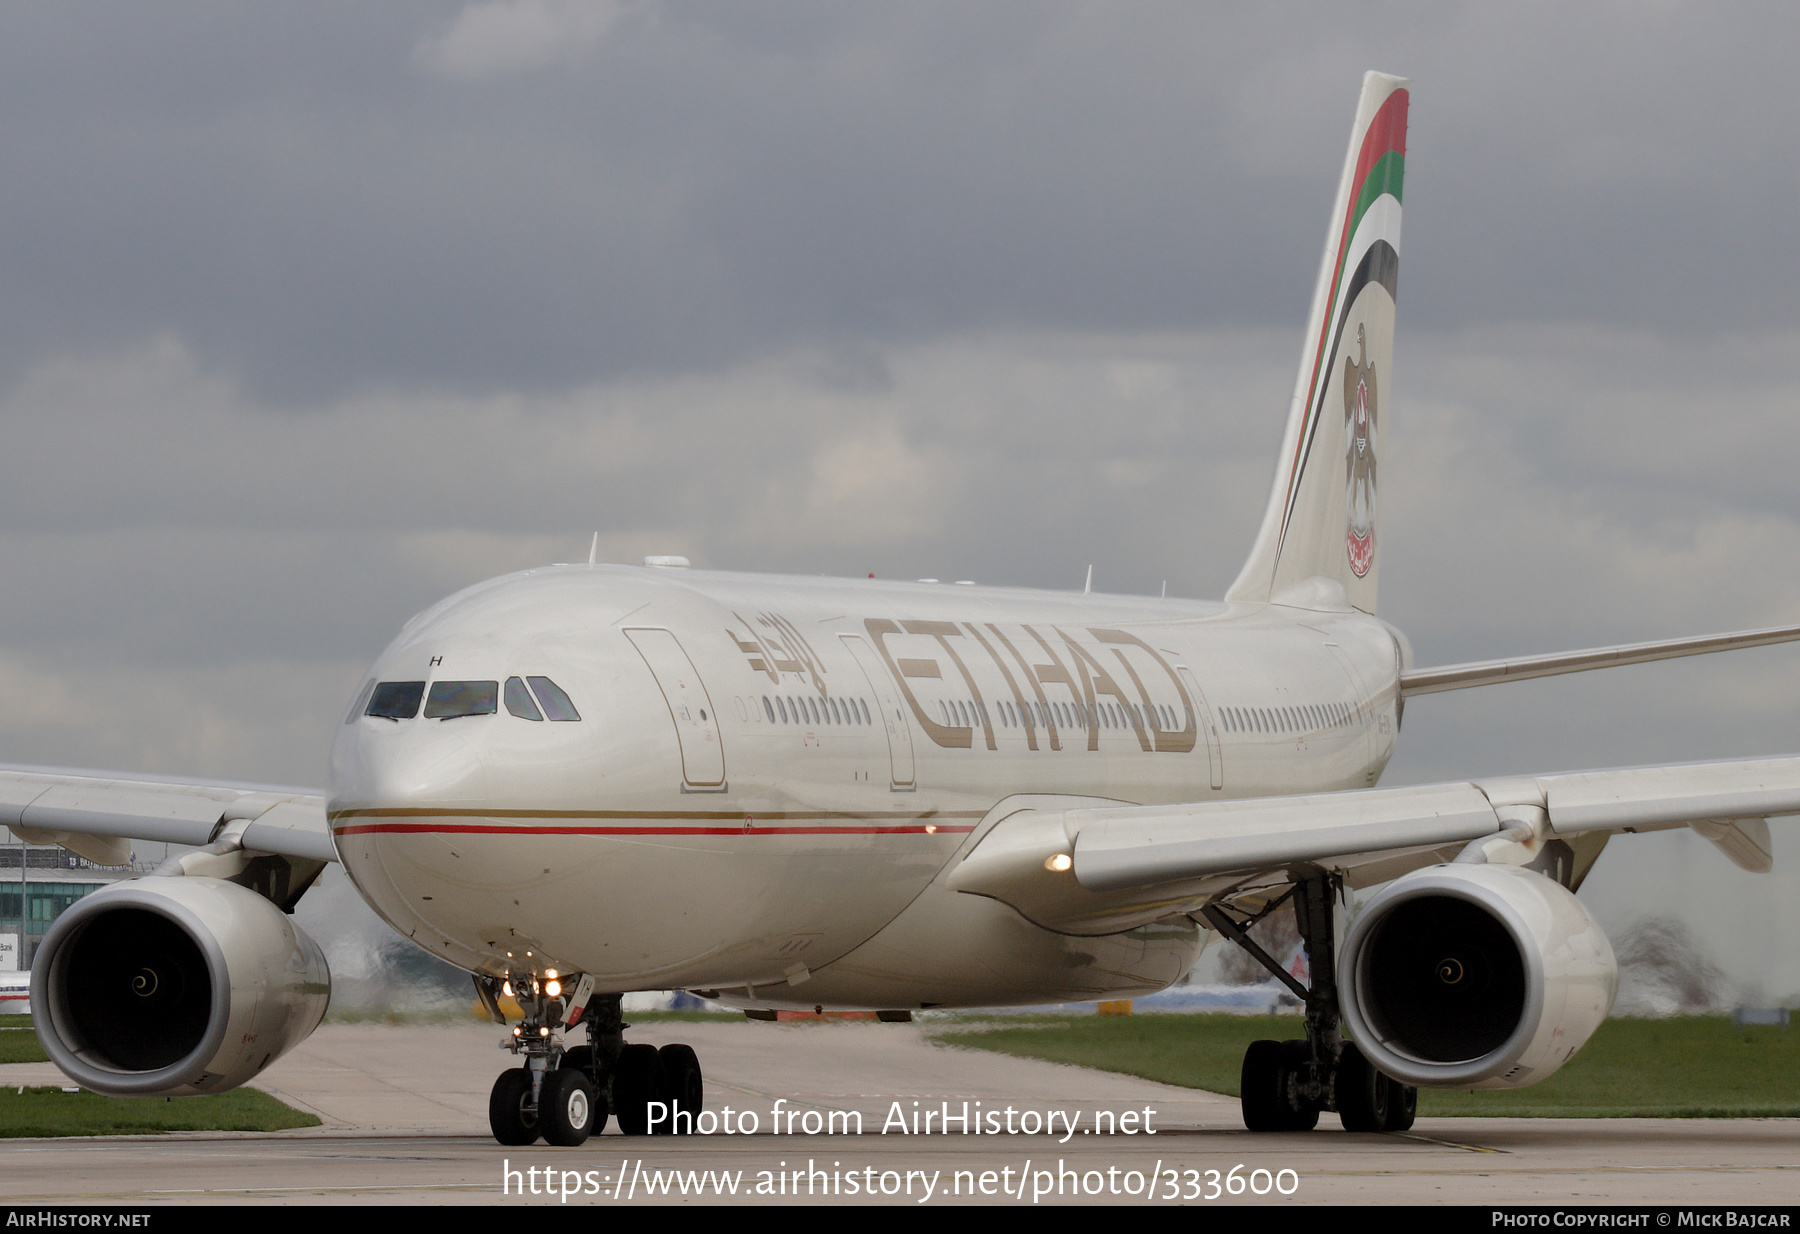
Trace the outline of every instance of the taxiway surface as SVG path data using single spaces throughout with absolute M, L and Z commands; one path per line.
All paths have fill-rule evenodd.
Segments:
M 1346 1135 L 1328 1114 L 1314 1133 L 1252 1136 L 1242 1129 L 1235 1099 L 1104 1073 L 933 1045 L 926 1026 L 866 1023 L 659 1022 L 632 1030 L 633 1041 L 691 1043 L 703 1063 L 709 1111 L 756 1114 L 755 1133 L 625 1138 L 612 1125 L 580 1149 L 502 1148 L 486 1132 L 487 1093 L 509 1057 L 495 1047 L 502 1030 L 479 1024 L 417 1027 L 364 1024 L 329 1024 L 273 1067 L 257 1085 L 324 1120 L 321 1128 L 295 1132 L 0 1141 L 0 1199 L 11 1202 L 564 1203 L 540 1184 L 579 1191 L 568 1203 L 855 1203 L 947 1203 L 1145 1202 L 1154 1177 L 1155 1200 L 1218 1203 L 1788 1204 L 1800 1193 L 1800 1120 L 1622 1120 L 1422 1119 L 1410 1135 Z M 1011 1135 L 913 1130 L 914 1114 L 964 1111 L 1013 1121 Z M 53 1083 L 61 1078 L 47 1063 L 0 1067 L 0 1084 Z M 804 1134 L 835 1114 L 839 1130 L 860 1114 L 863 1134 Z M 1267 1193 L 1228 1193 L 1233 1166 Z M 1027 1112 L 1055 1120 L 1055 1130 L 1031 1133 Z

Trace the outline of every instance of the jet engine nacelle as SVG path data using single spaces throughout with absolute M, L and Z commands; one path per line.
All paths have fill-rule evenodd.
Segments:
M 33 967 L 31 994 L 38 1036 L 53 1061 L 74 1080 L 95 1092 L 119 1096 L 173 1096 L 219 1092 L 244 1083 L 314 1031 L 326 1012 L 331 987 L 327 964 L 318 946 L 269 900 L 237 884 L 206 877 L 149 877 L 113 885 L 80 900 L 62 914 L 40 945 Z
M 1338 971 L 1344 1025 L 1366 1058 L 1379 1070 L 1407 1084 L 1432 1087 L 1511 1088 L 1532 1084 L 1554 1073 L 1585 1043 L 1611 1009 L 1617 986 L 1617 966 L 1610 944 L 1583 905 L 1564 887 L 1529 869 L 1502 865 L 1452 864 L 1425 868 L 1398 879 L 1369 902 L 1346 935 Z

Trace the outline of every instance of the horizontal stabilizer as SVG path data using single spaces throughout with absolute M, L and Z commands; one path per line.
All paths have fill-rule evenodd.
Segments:
M 1762 629 L 1597 648 L 1528 657 L 1467 663 L 1411 670 L 1401 673 L 1400 688 L 1404 697 L 1577 672 L 1800 640 L 1800 624 Z

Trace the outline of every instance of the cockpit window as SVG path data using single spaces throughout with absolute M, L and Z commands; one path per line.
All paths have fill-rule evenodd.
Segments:
M 504 690 L 504 699 L 506 708 L 511 715 L 533 721 L 542 721 L 543 717 L 521 678 L 515 676 L 507 679 Z
M 348 724 L 352 723 L 364 713 L 364 709 L 377 682 L 372 678 L 365 682 L 356 699 L 346 716 L 344 723 Z
M 499 683 L 495 681 L 437 681 L 432 683 L 424 710 L 425 718 L 449 719 L 475 715 L 494 714 L 497 710 Z
M 567 694 L 550 679 L 542 676 L 531 676 L 527 678 L 549 721 L 579 721 L 581 717 Z
M 425 681 L 383 682 L 376 685 L 364 715 L 393 720 L 410 719 L 417 715 L 425 687 Z

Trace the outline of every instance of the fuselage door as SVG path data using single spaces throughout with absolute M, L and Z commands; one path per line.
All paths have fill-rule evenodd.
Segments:
M 674 634 L 665 629 L 628 628 L 624 632 L 645 660 L 660 687 L 674 723 L 682 757 L 684 788 L 691 791 L 726 791 L 726 777 L 720 730 L 716 711 L 695 668 Z
M 1210 782 L 1213 789 L 1218 790 L 1223 787 L 1224 770 L 1223 765 L 1223 747 L 1210 706 L 1187 666 L 1177 666 L 1180 677 L 1194 701 L 1196 712 L 1195 722 L 1203 732 L 1207 746 L 1210 766 Z
M 886 733 L 890 752 L 891 786 L 895 791 L 913 791 L 916 786 L 912 743 L 899 696 L 888 675 L 866 642 L 857 635 L 840 635 L 841 639 L 861 669 L 879 706 L 882 727 Z

